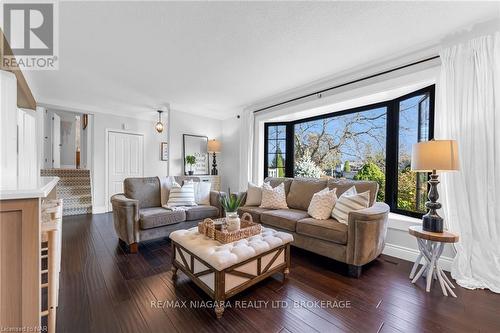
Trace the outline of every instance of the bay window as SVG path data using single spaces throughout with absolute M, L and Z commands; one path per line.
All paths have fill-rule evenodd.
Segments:
M 424 213 L 427 189 L 427 173 L 415 173 L 410 170 L 412 145 L 418 142 L 433 139 L 434 99 L 434 86 L 430 86 L 404 96 L 380 103 L 290 122 L 265 123 L 265 163 L 264 176 L 285 177 L 344 178 L 358 180 L 374 180 L 380 185 L 376 200 L 388 203 L 392 211 L 412 216 L 419 217 Z

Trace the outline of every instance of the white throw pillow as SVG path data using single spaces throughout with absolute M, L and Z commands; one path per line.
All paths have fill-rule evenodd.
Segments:
M 195 184 L 195 202 L 200 205 L 210 205 L 210 201 L 211 183 L 209 182 L 198 182 L 193 184 Z
M 201 205 L 210 205 L 210 199 L 211 183 L 209 182 L 195 182 L 191 180 L 188 180 L 184 181 L 184 184 L 190 183 L 193 184 L 194 190 L 194 195 L 196 204 Z
M 269 182 L 263 184 L 262 189 L 262 200 L 260 208 L 277 209 L 288 209 L 286 198 L 284 183 L 282 183 L 273 189 Z
M 338 198 L 332 211 L 332 217 L 341 223 L 348 224 L 348 216 L 350 212 L 355 211 L 369 207 L 370 193 L 371 192 L 367 191 L 362 193 L 353 195 L 342 195 Z
M 193 182 L 187 182 L 181 187 L 178 183 L 174 182 L 170 191 L 169 198 L 167 204 L 168 207 L 185 206 L 196 206 L 196 203 L 194 193 L 194 186 Z
M 337 199 L 336 193 L 336 189 L 330 190 L 326 188 L 314 194 L 309 205 L 308 210 L 308 214 L 312 217 L 319 220 L 325 220 L 330 218 L 333 208 Z
M 249 182 L 246 197 L 245 206 L 260 206 L 262 201 L 262 187 Z

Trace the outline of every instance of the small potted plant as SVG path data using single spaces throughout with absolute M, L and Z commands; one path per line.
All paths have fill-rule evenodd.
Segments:
M 185 157 L 185 163 L 189 165 L 190 169 L 188 172 L 188 175 L 193 175 L 193 169 L 192 171 L 193 166 L 196 162 L 196 157 L 193 155 L 189 155 Z
M 238 209 L 241 205 L 245 196 L 243 192 L 242 194 L 231 193 L 230 189 L 228 189 L 228 194 L 226 195 L 220 194 L 220 199 L 219 199 L 221 206 L 224 210 L 226 215 L 226 226 L 228 231 L 235 231 L 240 229 L 240 220 L 237 213 Z

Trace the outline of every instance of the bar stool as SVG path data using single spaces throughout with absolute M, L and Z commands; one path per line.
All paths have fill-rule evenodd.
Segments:
M 41 260 L 47 259 L 47 268 L 42 270 L 41 274 L 47 274 L 47 282 L 41 285 L 42 289 L 47 288 L 48 292 L 48 305 L 46 310 L 42 310 L 41 315 L 43 317 L 48 316 L 48 332 L 52 333 L 55 332 L 56 322 L 56 309 L 58 304 L 59 277 L 61 262 L 62 207 L 62 200 L 44 200 L 42 203 L 42 210 L 41 237 L 42 241 Z

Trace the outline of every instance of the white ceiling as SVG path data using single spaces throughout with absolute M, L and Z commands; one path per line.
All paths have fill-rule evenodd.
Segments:
M 170 102 L 172 109 L 223 119 L 230 117 L 247 105 L 298 86 L 410 50 L 414 50 L 433 43 L 465 26 L 490 19 L 498 14 L 499 3 L 457 2 L 186 2 L 60 2 L 60 67 L 58 71 L 27 72 L 28 81 L 38 102 L 91 111 L 101 111 L 139 116 L 153 114 L 157 106 Z

